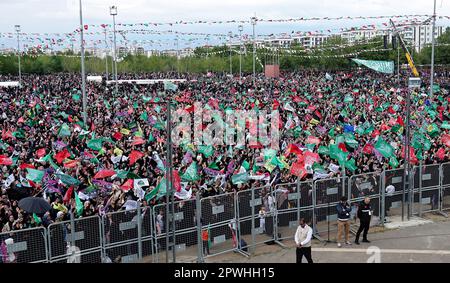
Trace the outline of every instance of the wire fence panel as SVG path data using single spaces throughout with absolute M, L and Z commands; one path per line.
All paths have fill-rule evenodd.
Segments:
M 142 226 L 141 230 L 142 248 L 142 257 L 146 257 L 154 255 L 153 244 L 153 236 L 154 232 L 153 225 L 153 215 L 152 213 L 153 211 L 151 207 L 147 206 L 148 207 L 142 207 L 141 210 Z
M 318 180 L 314 182 L 315 204 L 314 211 L 315 217 L 314 228 L 315 232 L 320 234 L 325 232 L 337 230 L 337 212 L 336 207 L 342 196 L 347 196 L 348 182 L 348 178 L 339 177 L 330 179 Z
M 421 212 L 425 212 L 436 211 L 439 209 L 440 179 L 440 170 L 441 166 L 437 164 L 418 166 L 413 168 L 414 172 L 414 190 L 413 213 L 418 214 Z
M 54 223 L 48 226 L 49 248 L 50 262 L 86 263 L 100 263 L 104 260 L 102 257 L 102 240 L 100 219 L 97 215 L 90 217 L 82 218 L 61 222 Z
M 161 257 L 164 253 L 166 249 L 166 217 L 165 219 L 166 211 L 166 204 L 162 204 L 153 206 L 152 211 L 152 219 L 153 227 L 156 227 L 153 231 L 153 245 L 152 250 L 154 254 L 154 262 L 160 262 L 163 260 Z
M 441 200 L 442 204 L 442 209 L 445 210 L 450 210 L 450 163 L 445 163 L 441 165 L 441 169 L 442 191 L 442 196 Z
M 387 170 L 385 172 L 385 188 L 381 188 L 385 190 L 385 216 L 401 216 L 402 214 L 403 191 L 404 181 L 404 169 L 400 168 L 401 169 Z M 393 186 L 388 189 L 393 188 L 392 192 L 386 188 L 390 187 L 388 186 Z M 405 200 L 407 200 L 407 192 L 405 192 Z
M 282 240 L 287 239 L 293 239 L 294 235 L 299 224 L 298 223 L 301 218 L 303 218 L 309 223 L 312 221 L 313 207 L 312 188 L 314 183 L 310 182 L 300 182 L 298 183 L 282 184 L 275 186 L 275 192 L 284 191 L 286 194 L 283 199 L 277 198 L 277 225 L 278 239 Z
M 1 263 L 39 263 L 48 262 L 47 243 L 47 232 L 45 228 L 40 227 L 36 228 L 6 232 L 0 234 L 0 245 L 2 248 L 2 252 L 0 258 Z
M 102 219 L 105 243 L 105 247 L 106 257 L 113 262 L 131 262 L 127 260 L 138 259 L 138 248 L 136 243 L 138 239 L 138 219 L 137 210 L 125 210 L 106 214 Z
M 197 258 L 198 233 L 197 232 L 196 209 L 196 199 L 191 200 L 175 202 L 174 207 L 174 215 L 176 231 L 175 236 L 175 246 L 176 258 L 177 262 L 191 261 Z
M 233 193 L 228 193 L 222 195 L 214 196 L 201 199 L 201 216 L 202 232 L 208 233 L 208 241 L 202 241 L 202 249 L 207 256 L 220 254 L 232 251 L 237 248 L 237 242 L 239 231 L 237 220 L 235 199 L 236 195 Z M 205 251 L 207 245 L 210 251 Z
M 367 173 L 365 174 L 351 176 L 350 181 L 350 195 L 349 199 L 362 199 L 365 197 L 374 197 L 378 196 L 380 192 L 381 182 L 381 175 L 378 173 Z

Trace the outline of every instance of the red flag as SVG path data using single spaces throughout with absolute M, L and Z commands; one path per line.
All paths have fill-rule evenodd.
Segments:
M 42 148 L 38 150 L 37 149 L 36 154 L 38 158 L 43 158 L 41 157 L 45 156 L 46 152 L 45 148 Z
M 373 152 L 374 146 L 370 144 L 366 144 L 363 149 L 363 151 L 366 155 L 367 154 L 371 155 Z
M 192 106 L 185 108 L 185 110 L 189 113 L 193 113 L 194 111 L 194 105 L 190 105 Z
M 388 111 L 388 113 L 393 114 L 397 113 L 396 112 L 392 107 L 393 106 L 389 106 Z
M 115 132 L 117 133 L 114 133 L 112 137 L 117 140 L 121 140 L 123 136 L 120 132 Z
M 444 160 L 445 156 L 445 150 L 442 148 L 440 148 L 436 154 L 436 155 L 440 160 Z
M 75 160 L 71 160 L 69 161 L 64 163 L 64 168 L 75 168 L 77 165 L 78 167 L 79 161 Z
M 398 116 L 397 119 L 397 123 L 402 126 L 404 127 L 405 125 L 403 120 L 401 116 Z
M 67 149 L 64 149 L 64 150 L 60 152 L 55 155 L 54 156 L 54 157 L 57 162 L 57 163 L 61 164 L 66 158 L 70 157 L 70 154 Z
M 134 164 L 136 161 L 144 156 L 144 154 L 138 151 L 133 150 L 130 154 L 129 157 L 129 164 L 130 166 Z
M 313 136 L 309 136 L 305 142 L 307 144 L 312 144 L 319 145 L 321 141 L 320 139 Z
M 443 135 L 442 136 L 442 143 L 448 147 L 450 147 L 450 136 L 449 134 L 445 134 Z
M 124 192 L 131 190 L 129 189 L 133 189 L 134 185 L 134 180 L 130 179 L 126 181 L 120 188 L 124 191 L 126 191 Z
M 261 141 L 257 141 L 257 143 L 255 144 L 250 145 L 249 147 L 253 149 L 259 149 L 263 148 L 263 145 L 259 142 Z
M 305 167 L 304 163 L 300 163 L 296 162 L 298 163 L 294 163 L 291 167 L 290 173 L 295 176 L 299 177 L 300 179 L 304 178 L 307 174 L 307 173 L 304 167 Z
M 179 175 L 179 172 L 176 170 L 172 170 L 173 183 L 172 181 L 173 186 L 176 190 L 178 192 L 182 191 L 181 190 L 181 179 Z
M 3 129 L 2 132 L 2 140 L 6 140 L 6 139 L 14 137 L 12 135 L 12 132 L 8 130 L 9 131 L 7 131 Z
M 8 165 L 6 166 L 12 165 L 13 161 L 12 163 L 12 159 L 4 155 L 0 155 L 0 165 Z
M 277 100 L 274 100 L 273 105 L 273 110 L 277 110 L 279 108 L 280 104 Z
M 63 199 L 63 203 L 65 204 L 69 204 L 71 199 L 74 188 L 72 185 L 66 192 Z
M 338 148 L 342 150 L 344 152 L 348 152 L 348 151 L 344 143 L 340 143 L 338 146 Z
M 302 155 L 303 153 L 303 151 L 298 148 L 299 147 L 293 144 L 289 144 L 289 145 L 284 156 L 286 157 L 290 155 L 292 153 L 298 155 Z
M 143 138 L 139 137 L 136 137 L 135 135 L 134 140 L 132 143 L 132 145 L 138 145 L 145 144 L 145 140 Z
M 319 162 L 320 160 L 320 158 L 318 154 L 317 153 L 313 153 L 309 151 L 308 151 L 303 154 L 304 162 L 305 165 L 312 165 L 316 162 Z
M 381 130 L 382 132 L 387 131 L 391 130 L 390 129 L 390 127 L 388 125 L 384 124 L 381 125 Z
M 17 122 L 18 123 L 24 123 L 24 118 L 22 117 L 20 117 Z
M 373 131 L 371 137 L 373 138 L 377 138 L 375 137 L 380 136 L 380 131 L 377 129 Z
M 117 173 L 113 170 L 109 170 L 105 169 L 100 171 L 92 178 L 97 179 L 101 179 L 105 178 L 110 177 L 116 174 Z
M 90 130 L 93 131 L 95 130 L 95 125 L 92 121 Z
M 414 149 L 413 147 L 410 147 L 410 153 L 409 155 L 410 159 L 410 163 L 413 164 L 417 164 L 418 162 L 418 160 L 415 154 Z M 401 156 L 403 158 L 405 158 L 405 149 L 403 146 Z
M 320 119 L 322 119 L 322 117 L 321 113 L 317 110 L 313 113 Z
M 25 168 L 36 169 L 34 168 L 36 167 L 31 164 L 24 163 L 22 164 L 18 167 L 22 170 L 27 169 Z

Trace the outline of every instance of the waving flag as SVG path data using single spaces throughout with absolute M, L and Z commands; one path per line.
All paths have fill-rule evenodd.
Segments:
M 101 179 L 110 177 L 116 174 L 117 173 L 113 170 L 109 170 L 106 169 L 102 170 L 96 173 L 96 175 L 92 178 L 97 179 Z
M 376 144 L 375 145 L 375 149 L 382 155 L 386 158 L 389 158 L 394 155 L 394 148 L 383 139 L 380 136 Z
M 132 165 L 138 160 L 144 156 L 144 154 L 138 151 L 134 150 L 130 153 L 129 158 L 129 163 L 130 167 Z

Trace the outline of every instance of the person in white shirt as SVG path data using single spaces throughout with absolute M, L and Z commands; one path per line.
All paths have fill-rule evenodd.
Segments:
M 305 219 L 301 218 L 299 222 L 299 226 L 295 234 L 295 242 L 297 246 L 296 253 L 296 263 L 302 263 L 302 259 L 304 255 L 307 260 L 309 264 L 313 263 L 311 252 L 311 250 L 312 228 L 307 225 Z
M 265 209 L 262 205 L 259 212 L 260 225 L 260 229 L 261 233 L 265 233 L 265 218 L 266 214 Z

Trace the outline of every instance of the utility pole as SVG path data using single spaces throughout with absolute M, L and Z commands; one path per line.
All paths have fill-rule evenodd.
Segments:
M 18 64 L 19 82 L 19 89 L 22 85 L 21 72 L 21 64 L 20 47 L 20 33 L 21 29 L 20 25 L 15 25 L 15 29 L 17 33 L 17 46 Z
M 228 34 L 229 38 L 229 42 L 230 46 L 229 48 L 230 62 L 230 73 L 231 77 L 233 75 L 232 68 L 232 34 L 231 30 Z
M 113 51 L 114 63 L 114 70 L 115 90 L 116 96 L 118 93 L 118 84 L 117 65 L 117 56 L 116 37 L 115 16 L 117 15 L 117 7 L 115 6 L 111 6 L 110 9 L 110 15 L 114 16 L 113 17 L 113 29 L 114 47 Z
M 104 29 L 105 41 L 105 59 L 106 75 L 106 79 L 107 81 L 109 77 L 108 70 L 108 49 L 107 38 L 107 34 L 106 25 Z
M 239 37 L 240 52 L 239 53 L 239 60 L 240 70 L 239 69 L 240 82 L 242 79 L 242 50 L 243 52 L 242 43 L 242 36 L 243 26 L 241 25 L 239 25 L 238 28 L 240 34 Z
M 83 120 L 85 128 L 86 130 L 87 128 L 87 108 L 86 87 L 85 69 L 84 44 L 83 31 L 84 29 L 82 15 L 82 2 L 83 1 L 79 0 L 80 16 L 80 37 L 81 43 L 80 41 L 81 49 L 81 66 L 82 86 L 82 92 L 83 102 L 82 100 L 83 106 Z
M 434 10 L 433 15 L 432 34 L 432 43 L 431 62 L 431 67 L 430 86 L 430 97 L 431 99 L 433 98 L 434 88 L 433 90 L 434 84 L 434 70 L 435 50 L 435 35 L 436 15 L 436 0 L 434 0 Z
M 253 80 L 255 84 L 256 74 L 256 43 L 255 26 L 257 21 L 256 14 L 255 15 L 255 16 L 251 18 L 251 23 L 253 27 Z

